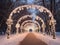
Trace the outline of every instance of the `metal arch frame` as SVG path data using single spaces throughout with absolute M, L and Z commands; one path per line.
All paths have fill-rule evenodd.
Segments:
M 52 21 L 53 25 L 54 25 L 56 21 L 53 16 L 53 15 L 50 10 L 49 10 L 46 8 L 42 6 L 36 5 L 25 5 L 23 6 L 18 6 L 20 7 L 15 8 L 10 14 L 8 19 L 13 19 L 11 18 L 14 12 L 15 13 L 20 13 L 21 10 L 24 10 L 24 7 L 26 7 L 28 10 L 30 8 L 35 9 L 35 8 L 39 10 L 41 12 L 47 13 L 46 12 L 50 14 L 47 16 L 52 18 L 50 19 L 54 21 Z M 19 9 L 19 10 L 18 11 L 18 9 Z
M 54 24 L 52 25 L 54 29 L 52 30 L 54 32 L 53 38 L 55 36 L 55 23 L 56 23 L 56 20 L 54 19 L 53 15 L 50 10 L 48 10 L 48 9 L 42 6 L 39 6 L 39 5 L 24 5 L 24 6 L 20 6 L 16 8 L 10 13 L 9 18 L 7 20 L 9 19 L 9 20 L 12 20 L 11 16 L 12 17 L 13 13 L 17 13 L 17 12 L 20 13 L 19 11 L 23 10 L 25 6 L 28 10 L 29 8 L 33 8 L 34 9 L 34 8 L 37 8 L 40 12 L 43 12 L 44 11 L 45 14 L 46 12 L 50 14 L 48 16 L 51 17 L 51 20 L 53 20 L 53 21 L 51 21 Z M 19 9 L 19 10 L 18 9 Z M 18 11 L 17 10 L 18 10 Z M 44 10 L 45 10 L 45 11 Z M 9 21 L 10 22 L 10 21 Z M 7 23 L 8 23 L 8 22 Z M 7 24 L 8 25 L 8 24 Z M 11 25 L 11 24 L 10 25 Z
M 18 23 L 23 19 L 27 18 L 28 17 L 32 18 L 32 15 L 24 15 L 26 16 L 22 16 L 22 17 L 18 19 L 17 23 Z M 45 24 L 42 18 L 38 16 L 37 15 L 35 19 L 37 20 L 41 20 L 42 23 Z
M 34 9 L 34 8 L 37 8 L 40 12 L 43 12 L 44 11 L 46 13 L 46 12 L 49 13 L 49 17 L 52 17 L 52 19 L 55 19 L 53 18 L 53 14 L 50 12 L 50 10 L 48 10 L 48 9 L 42 6 L 39 6 L 39 5 L 24 5 L 24 6 L 20 6 L 16 8 L 10 13 L 10 15 L 9 15 L 9 19 L 11 19 L 12 16 L 13 14 L 13 13 L 17 13 L 18 12 L 18 13 L 25 8 L 24 7 L 26 7 L 28 10 L 29 8 L 33 8 Z M 19 10 L 18 9 L 19 9 Z M 17 10 L 18 10 L 18 11 Z
M 26 23 L 23 27 L 25 30 L 26 28 L 25 29 L 26 25 L 28 27 L 30 25 L 32 25 L 37 26 L 33 28 L 32 26 L 31 28 L 36 30 L 32 30 L 34 31 L 39 30 L 39 26 L 41 25 L 39 25 L 35 23 L 36 24 L 29 22 L 31 23 Z M 41 30 L 41 27 L 40 28 Z M 28 29 L 28 31 L 29 31 L 29 30 Z
M 29 22 L 31 23 L 27 23 L 23 26 L 26 27 L 27 25 L 34 24 L 34 23 Z M 35 26 L 36 24 L 38 28 L 39 27 L 38 24 L 35 23 Z
M 45 27 L 44 28 L 43 26 L 45 26 L 45 23 L 44 22 L 42 18 L 38 16 L 37 15 L 35 19 L 38 20 L 39 20 L 43 23 L 42 24 L 43 32 L 45 31 Z M 32 15 L 27 15 L 23 16 L 19 19 L 18 20 L 16 24 L 20 24 L 19 23 L 22 19 L 24 19 L 28 17 L 32 18 Z M 20 25 L 20 26 L 21 26 L 22 25 Z
M 31 20 L 28 20 L 24 21 L 21 25 L 21 31 L 22 29 L 24 24 L 28 22 L 31 22 L 37 24 L 38 24 L 39 28 L 40 31 L 40 24 L 36 21 L 32 22 L 33 21 Z
M 32 23 L 33 24 L 39 25 L 36 23 L 32 22 L 32 19 L 31 22 L 27 22 L 23 25 L 24 27 L 27 26 L 27 25 Z
M 32 15 L 24 15 L 26 16 L 22 16 L 19 20 L 18 18 L 17 24 L 18 23 L 23 19 L 27 18 L 28 17 L 32 18 Z M 36 16 L 36 20 L 41 20 L 42 24 L 45 25 L 45 24 L 42 18 L 38 16 Z M 21 26 L 21 25 L 20 24 L 20 26 Z
M 35 9 L 35 8 L 38 9 L 40 12 L 44 12 L 45 14 L 46 12 L 49 13 L 48 17 L 51 17 L 51 20 L 54 20 L 52 22 L 53 23 L 53 26 L 56 21 L 56 20 L 53 18 L 53 15 L 50 10 L 47 9 L 48 9 L 42 6 L 39 6 L 39 5 L 24 5 L 24 6 L 20 6 L 16 8 L 11 12 L 9 16 L 9 19 L 11 19 L 11 17 L 12 17 L 13 13 L 20 13 L 21 10 L 24 10 L 24 7 L 26 7 L 28 10 L 29 8 Z M 18 9 L 19 9 L 19 10 Z M 17 11 L 18 10 L 18 11 Z

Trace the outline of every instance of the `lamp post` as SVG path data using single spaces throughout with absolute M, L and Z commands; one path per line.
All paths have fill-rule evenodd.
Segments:
M 11 25 L 13 24 L 13 20 L 11 19 L 7 19 L 7 23 L 6 21 L 7 27 L 7 33 L 6 31 L 7 35 L 7 39 L 9 39 L 9 37 L 11 29 Z

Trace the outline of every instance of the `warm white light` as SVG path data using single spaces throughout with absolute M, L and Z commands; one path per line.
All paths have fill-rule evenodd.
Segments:
M 18 13 L 20 12 L 19 10 Z
M 31 24 L 26 26 L 23 28 L 27 31 L 30 31 L 28 30 L 32 29 L 32 31 L 34 31 L 38 29 L 38 28 L 35 24 Z
M 20 26 L 20 24 L 18 22 L 16 25 L 16 28 L 19 28 Z
M 13 12 L 14 13 L 16 13 L 15 9 Z

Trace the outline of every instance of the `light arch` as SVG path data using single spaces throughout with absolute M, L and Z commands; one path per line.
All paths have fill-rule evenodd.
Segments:
M 24 10 L 24 7 L 26 7 L 28 10 L 29 8 L 33 8 L 33 9 L 35 8 L 38 9 L 40 12 L 44 12 L 45 14 L 46 12 L 49 14 L 48 16 L 49 18 L 51 17 L 51 20 L 50 20 L 53 25 L 52 25 L 53 30 L 52 31 L 54 34 L 53 36 L 55 35 L 55 23 L 56 23 L 56 20 L 54 19 L 53 14 L 51 13 L 51 11 L 44 7 L 39 5 L 23 5 L 23 6 L 20 6 L 16 8 L 10 13 L 9 18 L 7 20 L 10 20 L 10 21 L 7 21 L 7 24 L 9 26 L 10 25 L 10 27 L 11 27 L 12 23 L 13 20 L 12 19 L 13 14 L 15 14 L 15 13 L 20 13 L 21 10 Z M 8 22 L 11 22 L 11 24 L 8 24 Z M 10 28 L 11 31 L 11 28 Z M 12 20 L 12 21 L 11 21 Z
M 24 6 L 20 6 L 16 8 L 10 13 L 9 18 L 10 20 L 14 12 L 15 13 L 19 13 L 22 9 L 23 11 L 24 7 L 28 8 L 26 9 L 33 8 L 33 9 L 36 8 L 41 12 L 45 11 L 43 12 L 46 13 L 46 12 L 50 14 L 48 16 L 53 18 L 51 19 L 55 19 L 53 17 L 53 14 L 50 12 L 51 11 L 46 8 L 42 6 L 36 5 L 24 5 Z
M 40 29 L 40 24 L 36 21 L 33 22 L 32 20 L 28 20 L 24 21 L 21 25 L 21 31 L 22 29 L 24 24 L 28 22 L 31 22 L 38 25 L 39 27 L 39 31 Z
M 18 23 L 22 20 L 28 17 L 32 18 L 32 15 L 24 15 L 26 16 L 22 16 L 22 17 L 18 19 L 17 23 Z M 36 18 L 34 19 L 39 20 L 44 24 L 45 24 L 43 19 L 41 17 L 37 16 L 36 17 Z

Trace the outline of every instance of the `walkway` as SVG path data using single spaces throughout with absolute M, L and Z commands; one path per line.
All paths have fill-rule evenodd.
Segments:
M 23 40 L 18 44 L 21 45 L 47 45 L 47 44 L 39 39 L 37 39 L 35 35 L 33 33 L 29 33 L 24 39 L 25 40 Z

